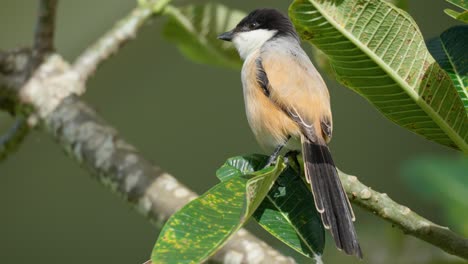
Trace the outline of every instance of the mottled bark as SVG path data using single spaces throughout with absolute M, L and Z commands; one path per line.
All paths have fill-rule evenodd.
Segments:
M 161 3 L 168 3 L 167 0 L 153 6 L 151 1 L 146 1 L 83 53 L 72 67 L 57 54 L 44 57 L 45 60 L 28 80 L 28 70 L 34 57 L 34 52 L 29 49 L 24 49 L 7 52 L 0 52 L 0 107 L 8 111 L 18 110 L 28 116 L 28 125 L 37 126 L 44 131 L 51 134 L 64 150 L 103 184 L 127 201 L 148 218 L 160 229 L 171 215 L 197 195 L 170 175 L 143 158 L 134 147 L 124 141 L 113 128 L 106 123 L 78 97 L 85 92 L 85 81 L 95 70 L 98 65 L 121 47 L 123 43 L 133 38 L 145 20 L 155 13 L 161 12 L 164 7 Z M 294 263 L 293 259 L 284 256 L 242 228 L 210 261 L 220 263 Z
M 115 129 L 110 126 L 77 97 L 85 92 L 85 82 L 101 62 L 106 59 L 128 40 L 133 38 L 139 28 L 152 14 L 160 12 L 169 1 L 140 1 L 140 6 L 85 52 L 72 67 L 58 55 L 47 56 L 44 61 L 28 81 L 27 70 L 34 56 L 30 49 L 22 49 L 6 53 L 0 51 L 0 108 L 10 112 L 18 109 L 28 116 L 28 124 L 33 125 L 38 124 L 43 131 L 50 134 L 66 152 L 110 190 L 122 197 L 153 222 L 160 228 L 174 212 L 196 197 L 195 193 L 179 182 L 174 177 L 155 166 L 142 157 L 135 148 L 120 137 Z M 352 201 L 402 229 L 406 233 L 424 240 L 450 253 L 468 259 L 468 241 L 445 228 L 437 225 L 412 212 L 409 208 L 396 203 L 386 195 L 376 192 L 359 182 L 356 177 L 340 173 L 344 186 Z M 294 263 L 293 259 L 284 256 L 242 228 L 210 261 L 220 263 Z M 56 2 L 43 0 L 44 4 Z
M 63 100 L 59 106 L 44 119 L 44 127 L 58 142 L 66 151 L 72 157 L 80 164 L 91 172 L 93 177 L 130 203 L 141 213 L 149 218 L 160 229 L 171 215 L 197 196 L 196 194 L 178 181 L 172 176 L 152 164 L 139 154 L 135 147 L 124 141 L 118 134 L 116 130 L 108 125 L 91 109 L 76 96 L 71 96 Z M 290 263 L 294 261 L 281 255 L 275 250 L 246 231 L 241 229 L 225 247 L 214 256 L 212 260 L 221 263 Z
M 449 230 L 449 228 L 438 225 L 424 218 L 405 206 L 399 204 L 392 200 L 387 194 L 377 192 L 361 183 L 355 176 L 350 176 L 340 171 L 340 177 L 346 191 L 352 202 L 375 214 L 399 228 L 405 233 L 418 238 L 436 246 L 449 253 L 463 258 L 468 259 L 468 239 L 464 238 L 457 234 Z

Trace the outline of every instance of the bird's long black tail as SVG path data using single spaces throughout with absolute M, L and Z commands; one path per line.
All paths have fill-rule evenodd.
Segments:
M 358 242 L 356 233 L 353 222 L 354 220 L 354 213 L 341 183 L 329 149 L 325 142 L 314 143 L 305 138 L 302 141 L 304 164 L 306 178 L 311 185 L 317 209 L 321 215 L 322 221 L 326 229 L 329 229 L 335 241 L 337 248 L 342 249 L 345 253 L 362 258 L 362 253 Z

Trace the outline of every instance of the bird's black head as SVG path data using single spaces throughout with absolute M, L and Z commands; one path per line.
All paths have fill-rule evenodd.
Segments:
M 253 11 L 238 23 L 238 24 L 234 29 L 223 34 L 219 35 L 219 39 L 227 41 L 231 41 L 238 35 L 245 32 L 250 32 L 260 30 L 274 32 L 274 36 L 291 36 L 297 39 L 298 37 L 295 29 L 292 23 L 286 15 L 275 9 L 263 8 L 265 9 L 257 9 Z

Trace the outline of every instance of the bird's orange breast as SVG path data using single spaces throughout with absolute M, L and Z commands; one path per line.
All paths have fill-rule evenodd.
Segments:
M 285 142 L 289 136 L 298 139 L 300 138 L 300 130 L 298 125 L 277 105 L 266 95 L 257 80 L 257 73 L 256 58 L 255 54 L 251 54 L 244 63 L 242 74 L 244 99 L 247 118 L 250 126 L 257 140 L 262 147 L 266 149 L 272 149 Z M 288 146 L 289 148 L 296 149 L 300 149 L 300 144 L 292 144 L 298 146 Z

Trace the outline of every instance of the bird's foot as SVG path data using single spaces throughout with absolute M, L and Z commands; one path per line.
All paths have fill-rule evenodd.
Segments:
M 300 153 L 299 151 L 293 150 L 292 151 L 288 151 L 285 155 L 285 164 L 290 167 L 294 170 L 300 174 L 301 173 L 301 169 L 300 164 L 298 160 L 298 156 Z

